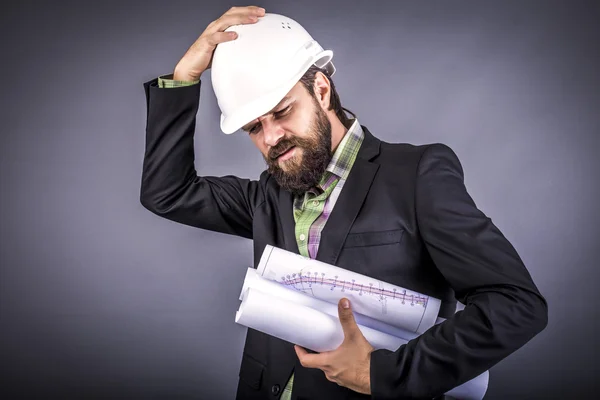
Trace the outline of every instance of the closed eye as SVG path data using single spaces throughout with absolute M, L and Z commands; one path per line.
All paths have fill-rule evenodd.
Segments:
M 254 134 L 256 133 L 258 128 L 261 124 L 262 123 L 258 123 L 254 125 L 248 130 L 249 135 L 250 134 Z
M 287 107 L 277 112 L 272 113 L 276 119 L 279 119 L 284 117 L 288 114 L 291 109 L 291 105 L 288 105 Z M 262 124 L 259 122 L 248 129 L 248 134 L 253 134 L 258 133 Z
M 274 113 L 274 115 L 276 118 L 280 118 L 286 115 L 291 108 L 291 106 L 288 106 L 282 110 L 278 111 L 279 112 Z

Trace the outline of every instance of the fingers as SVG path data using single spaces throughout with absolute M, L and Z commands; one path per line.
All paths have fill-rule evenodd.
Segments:
M 215 21 L 214 29 L 217 31 L 223 31 L 230 27 L 234 25 L 251 24 L 258 22 L 258 16 L 253 14 L 252 15 L 246 14 L 233 14 L 231 15 L 225 15 Z
M 295 345 L 294 347 L 299 360 L 302 366 L 309 368 L 326 368 L 327 364 L 326 362 L 328 358 L 326 353 L 317 354 L 313 354 L 309 353 L 303 348 L 301 346 Z
M 338 306 L 338 311 L 339 317 L 342 327 L 344 334 L 345 340 L 351 340 L 355 339 L 357 333 L 358 327 L 355 321 L 354 316 L 350 307 L 348 299 L 344 298 L 339 301 Z M 343 307 L 344 302 L 348 302 L 348 308 Z
M 221 43 L 231 41 L 237 38 L 237 33 L 233 32 L 216 32 L 206 37 L 206 40 L 208 44 L 211 48 L 216 46 Z
M 257 6 L 246 6 L 244 7 L 231 7 L 228 11 L 223 14 L 225 15 L 236 14 L 255 13 L 264 15 L 265 9 L 261 7 Z
M 265 9 L 257 6 L 249 6 L 245 7 L 232 7 L 219 18 L 210 23 L 196 43 L 203 48 L 205 52 L 212 52 L 219 43 L 235 40 L 238 35 L 234 32 L 223 32 L 228 28 L 234 25 L 251 24 L 256 23 L 259 17 L 265 16 Z
M 246 14 L 255 14 L 260 16 L 264 16 L 265 9 L 261 7 L 255 6 L 246 6 L 244 7 L 232 7 L 226 12 L 222 15 Z
M 212 32 L 224 31 L 231 26 L 235 25 L 250 24 L 256 23 L 259 17 L 265 16 L 265 10 L 266 9 L 254 6 L 249 6 L 247 7 L 233 7 L 212 23 L 210 27 Z

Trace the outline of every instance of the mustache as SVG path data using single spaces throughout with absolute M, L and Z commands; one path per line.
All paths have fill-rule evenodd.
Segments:
M 278 143 L 275 147 L 271 148 L 268 154 L 271 160 L 275 160 L 280 156 L 292 148 L 292 147 L 299 146 L 299 143 L 295 140 L 288 140 Z

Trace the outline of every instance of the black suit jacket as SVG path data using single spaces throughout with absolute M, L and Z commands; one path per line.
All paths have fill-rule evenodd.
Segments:
M 480 374 L 522 346 L 547 325 L 547 306 L 514 248 L 487 216 L 477 208 L 464 186 L 462 166 L 454 152 L 444 144 L 420 145 L 386 143 L 376 138 L 364 125 L 365 138 L 354 165 L 323 233 L 316 259 L 441 299 L 443 304 L 439 315 L 448 319 L 395 351 L 377 350 L 371 354 L 371 396 L 359 394 L 327 380 L 322 370 L 304 368 L 299 363 L 291 343 L 248 329 L 240 370 L 237 399 L 277 399 L 291 374 L 295 372 L 293 399 L 329 400 L 338 399 L 383 399 L 434 398 Z M 266 244 L 298 253 L 292 210 L 292 195 L 279 187 L 265 170 L 256 181 L 233 176 L 198 176 L 194 166 L 194 135 L 201 85 L 165 89 L 157 87 L 157 79 L 144 83 L 147 105 L 146 143 L 141 186 L 141 204 L 159 216 L 187 225 L 253 239 L 255 268 Z M 457 299 L 467 306 L 454 315 Z

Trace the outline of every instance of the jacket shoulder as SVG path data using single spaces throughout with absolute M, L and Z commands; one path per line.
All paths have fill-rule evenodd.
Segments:
M 418 165 L 422 158 L 425 154 L 438 153 L 446 153 L 456 157 L 454 150 L 449 145 L 439 142 L 435 142 L 423 144 L 415 144 L 400 142 L 388 142 L 381 140 L 380 154 L 379 158 L 381 162 L 391 161 L 392 162 L 400 162 Z

